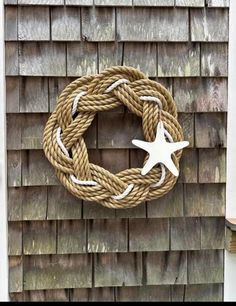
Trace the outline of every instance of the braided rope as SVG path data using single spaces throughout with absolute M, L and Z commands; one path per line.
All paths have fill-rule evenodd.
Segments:
M 88 152 L 83 137 L 84 132 L 88 129 L 98 111 L 109 110 L 123 104 L 132 112 L 142 118 L 142 123 L 144 138 L 150 142 L 154 140 L 158 122 L 162 120 L 164 125 L 166 138 L 171 142 L 183 141 L 182 129 L 177 119 L 177 112 L 175 103 L 169 92 L 160 84 L 147 78 L 143 73 L 131 67 L 121 66 L 114 66 L 96 75 L 85 76 L 72 82 L 63 90 L 58 99 L 56 108 L 49 118 L 44 131 L 43 147 L 46 156 L 51 163 L 55 167 L 57 176 L 62 184 L 75 196 L 90 201 L 96 201 L 109 208 L 126 208 L 133 207 L 145 201 L 160 197 L 170 191 L 178 179 L 161 164 L 157 165 L 146 175 L 142 177 L 140 168 L 127 169 L 116 174 L 111 173 L 100 166 L 89 163 Z M 179 150 L 172 155 L 174 163 L 178 169 L 182 150 Z

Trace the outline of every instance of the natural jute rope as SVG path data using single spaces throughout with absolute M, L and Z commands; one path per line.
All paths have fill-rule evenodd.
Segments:
M 132 112 L 141 117 L 144 137 L 149 143 L 155 139 L 157 125 L 160 120 L 163 122 L 167 139 L 175 142 L 184 140 L 182 129 L 177 120 L 177 112 L 175 103 L 169 92 L 160 84 L 147 78 L 143 73 L 131 67 L 119 66 L 114 66 L 99 74 L 86 76 L 75 80 L 64 89 L 58 99 L 56 109 L 51 115 L 45 127 L 43 144 L 44 152 L 48 159 L 56 169 L 56 173 L 61 183 L 74 195 L 79 198 L 90 201 L 96 201 L 109 208 L 126 208 L 133 207 L 144 201 L 151 200 L 162 196 L 172 189 L 177 179 L 173 174 L 166 170 L 162 164 L 158 164 L 147 174 L 143 176 L 140 168 L 133 168 L 114 174 L 97 165 L 89 163 L 88 152 L 83 137 L 84 132 L 88 129 L 98 111 L 109 110 L 123 104 Z M 178 170 L 182 149 L 171 155 Z

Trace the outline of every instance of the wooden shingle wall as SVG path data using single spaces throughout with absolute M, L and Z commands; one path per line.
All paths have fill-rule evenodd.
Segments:
M 226 159 L 227 81 L 228 12 L 229 2 L 225 0 L 93 0 L 5 0 L 5 15 L 8 173 L 9 266 L 9 292 L 12 300 L 21 301 L 196 301 L 204 300 L 218 301 L 223 299 L 223 267 Z M 42 132 L 50 112 L 54 109 L 57 95 L 70 82 L 81 75 L 99 72 L 105 68 L 117 64 L 137 67 L 166 86 L 172 93 L 177 103 L 180 121 L 183 126 L 186 140 L 190 140 L 190 147 L 185 149 L 181 163 L 181 174 L 175 188 L 165 197 L 128 210 L 109 210 L 95 203 L 83 202 L 74 198 L 60 185 L 42 151 Z M 141 136 L 141 122 L 136 116 L 119 107 L 113 111 L 99 114 L 86 135 L 86 141 L 89 151 L 90 160 L 114 172 L 133 166 L 141 166 L 144 153 L 131 146 L 131 139 Z

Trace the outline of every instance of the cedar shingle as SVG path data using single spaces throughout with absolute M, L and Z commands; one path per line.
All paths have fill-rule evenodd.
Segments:
M 54 221 L 25 221 L 23 224 L 23 253 L 26 255 L 31 255 L 52 254 L 56 254 L 56 222 Z
M 118 40 L 123 41 L 188 41 L 188 9 L 182 9 L 154 8 L 137 8 L 133 9 L 125 8 L 118 8 L 117 11 L 117 28 Z
M 12 256 L 13 255 L 17 256 L 22 254 L 22 222 L 18 222 L 9 222 L 8 225 L 8 255 Z
M 228 10 L 216 9 L 209 10 L 207 9 L 191 9 L 190 13 L 191 29 L 191 41 L 202 41 L 217 42 L 221 42 L 228 41 Z
M 129 219 L 129 249 L 131 252 L 144 251 L 162 251 L 169 250 L 169 221 L 166 217 L 166 219 Z
M 61 41 L 78 41 L 81 39 L 80 34 L 81 30 L 80 29 L 80 8 L 72 7 L 52 7 L 51 10 L 51 32 L 52 40 Z
M 92 275 L 91 256 L 86 254 L 78 254 L 74 255 L 43 255 L 39 256 L 35 255 L 29 256 L 24 256 L 24 290 L 56 289 L 67 288 L 86 288 L 91 287 Z
M 84 7 L 83 9 L 82 7 L 82 36 L 83 40 L 90 41 L 114 41 L 115 39 L 115 12 L 114 8 L 96 8 L 98 9 Z
M 189 284 L 214 283 L 219 283 L 223 282 L 224 259 L 224 254 L 223 250 L 199 250 L 197 251 L 188 251 L 188 280 Z
M 186 252 L 170 251 L 168 252 L 151 252 L 147 253 L 146 263 L 147 283 L 148 285 L 181 284 L 187 284 L 187 259 Z
M 75 197 L 70 193 L 67 190 L 64 186 L 51 186 L 49 187 L 48 188 L 48 192 L 47 196 L 48 198 L 48 202 L 47 219 L 55 220 L 66 219 L 80 219 L 81 217 L 81 213 L 82 201 Z
M 9 257 L 9 292 L 22 292 L 23 290 L 23 266 L 22 257 L 20 256 L 13 256 Z
M 58 221 L 57 246 L 57 253 L 60 254 L 65 254 L 82 253 L 86 252 L 87 247 L 86 244 L 86 224 L 84 220 L 60 220 L 61 221 Z
M 142 284 L 142 253 L 108 253 L 106 254 L 95 254 L 95 271 L 94 273 L 95 287 L 119 286 L 133 286 Z
M 200 76 L 200 48 L 199 44 L 174 43 L 162 43 L 158 45 L 158 76 L 173 77 L 177 77 L 186 76 L 184 77 L 193 76 Z
M 99 252 L 103 253 L 116 252 L 126 252 L 128 243 L 127 242 L 128 235 L 127 232 L 127 220 L 122 219 L 120 220 L 90 220 L 88 224 L 88 252 L 92 252 L 95 253 Z
M 19 6 L 18 11 L 18 40 L 23 41 L 39 41 L 44 40 L 42 41 L 50 40 L 50 22 L 49 7 L 25 6 Z
M 42 42 L 23 42 L 20 49 L 20 61 L 19 65 L 20 75 L 39 76 L 66 76 L 66 64 L 65 43 L 58 43 L 52 42 L 54 43 Z
M 6 112 L 9 113 L 18 113 L 19 111 L 19 100 L 20 102 L 19 93 L 19 86 L 20 82 L 19 81 L 19 77 L 15 77 L 14 76 L 10 77 L 6 77 Z
M 18 44 L 15 42 L 5 42 L 5 72 L 6 76 L 11 76 L 18 75 L 19 73 L 19 63 L 18 48 Z
M 5 39 L 6 41 L 17 40 L 17 22 L 18 22 L 17 18 L 17 14 L 18 12 L 17 7 L 13 6 L 6 6 L 5 9 Z

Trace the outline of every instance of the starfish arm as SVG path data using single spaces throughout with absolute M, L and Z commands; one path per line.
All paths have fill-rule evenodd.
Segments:
M 170 156 L 169 158 L 168 158 L 164 161 L 163 162 L 163 163 L 174 176 L 178 176 L 179 174 L 179 172 L 171 158 Z
M 173 152 L 183 149 L 183 148 L 188 146 L 189 144 L 189 142 L 187 141 L 179 141 L 181 142 L 171 143 L 169 144 L 171 148 L 172 152 Z
M 132 139 L 132 144 L 133 144 L 138 147 L 146 151 L 147 152 L 149 152 L 150 143 L 140 140 L 138 140 L 134 139 L 133 141 Z
M 149 157 L 143 168 L 141 172 L 142 175 L 146 175 L 157 163 L 158 165 L 158 162 L 149 156 Z

